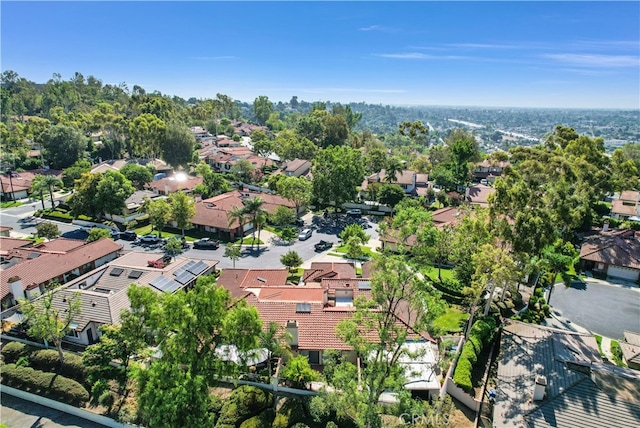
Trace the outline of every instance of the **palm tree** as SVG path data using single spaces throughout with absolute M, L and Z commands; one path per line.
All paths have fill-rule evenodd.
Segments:
M 62 186 L 62 181 L 53 175 L 45 175 L 37 174 L 34 178 L 32 182 L 32 191 L 40 192 L 42 204 L 44 210 L 44 205 L 42 195 L 43 192 L 48 191 L 51 199 L 52 208 L 55 208 L 55 203 L 53 195 L 53 190 L 54 188 Z
M 268 366 L 269 377 L 271 377 L 273 373 L 272 372 L 271 361 L 273 357 L 280 357 L 289 354 L 290 350 L 289 342 L 292 338 L 291 334 L 285 331 L 281 332 L 282 326 L 273 321 L 268 324 L 268 328 L 260 333 L 259 338 L 260 347 L 268 350 L 268 358 L 267 362 Z
M 245 211 L 244 207 L 234 207 L 227 213 L 228 219 L 228 225 L 230 229 L 232 225 L 237 219 L 240 229 L 243 229 L 243 225 L 245 222 L 246 211 Z M 243 232 L 241 232 L 241 238 L 244 236 Z
M 260 240 L 260 233 L 262 229 L 267 222 L 267 215 L 266 211 L 263 210 L 262 212 L 258 213 L 254 221 L 254 223 L 257 228 L 257 232 L 258 232 L 257 236 L 258 240 L 257 244 L 259 248 Z
M 403 172 L 403 166 L 401 162 L 397 158 L 393 157 L 394 158 L 390 158 L 386 166 L 386 182 L 392 183 L 397 181 L 397 174 Z
M 255 197 L 245 202 L 244 209 L 245 213 L 251 217 L 251 221 L 253 226 L 252 237 L 253 235 L 252 247 L 255 240 L 255 233 L 258 226 L 257 219 L 259 216 L 266 215 L 266 211 L 261 207 L 265 202 L 265 200 L 258 196 Z

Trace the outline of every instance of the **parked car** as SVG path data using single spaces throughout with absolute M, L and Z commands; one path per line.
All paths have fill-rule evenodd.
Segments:
M 128 241 L 132 241 L 136 240 L 137 236 L 136 232 L 129 230 L 127 230 L 120 233 L 120 239 L 123 239 Z
M 155 234 L 146 234 L 148 235 L 144 235 L 139 238 L 140 242 L 144 244 L 156 244 L 161 242 L 162 240 Z
M 211 238 L 201 238 L 203 239 L 196 240 L 193 244 L 193 248 L 198 249 L 215 249 L 219 248 L 220 244 L 218 240 L 215 240 Z
M 300 227 L 304 226 L 304 220 L 300 218 L 297 218 L 295 221 L 295 225 Z
M 117 230 L 111 230 L 110 233 L 111 238 L 115 240 L 118 240 L 120 237 L 120 232 Z
M 320 240 L 319 242 L 314 245 L 315 250 L 318 251 L 324 251 L 331 248 L 333 245 L 333 243 L 328 241 Z
M 362 211 L 359 209 L 349 209 L 351 210 L 347 210 L 346 213 L 349 217 L 350 216 L 358 217 L 362 215 Z
M 310 238 L 312 235 L 312 229 L 304 229 L 299 233 L 298 238 L 299 240 L 303 241 Z

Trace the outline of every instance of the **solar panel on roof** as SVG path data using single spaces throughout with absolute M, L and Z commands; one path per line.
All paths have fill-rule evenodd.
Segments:
M 195 275 L 199 275 L 209 268 L 209 266 L 203 262 L 199 261 L 187 270 Z
M 185 272 L 189 270 L 190 268 L 196 264 L 196 262 L 192 260 L 191 260 L 185 264 L 178 269 L 172 274 L 176 277 L 177 277 L 181 275 Z
M 299 313 L 310 313 L 311 311 L 311 304 L 309 303 L 297 303 L 296 306 L 296 312 Z
M 120 268 L 114 268 L 110 271 L 110 275 L 118 277 L 119 276 L 123 273 L 124 269 Z
M 183 273 L 175 278 L 175 282 L 176 281 L 183 285 L 187 284 L 195 278 L 195 277 L 196 276 L 189 272 L 183 272 Z
M 358 284 L 358 289 L 361 290 L 371 290 L 371 286 L 370 281 L 359 281 Z
M 181 285 L 169 278 L 162 275 L 155 278 L 148 284 L 159 290 L 164 292 L 171 293 L 181 288 Z
M 143 273 L 142 271 L 134 270 L 129 273 L 128 278 L 132 278 L 135 279 L 139 278 Z

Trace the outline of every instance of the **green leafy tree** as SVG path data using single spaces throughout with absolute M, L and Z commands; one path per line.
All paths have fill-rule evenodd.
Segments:
M 43 145 L 45 157 L 53 169 L 63 169 L 70 166 L 83 157 L 87 144 L 87 139 L 77 128 L 70 126 L 60 124 L 51 127 L 42 133 L 41 137 Z
M 293 387 L 296 388 L 306 389 L 307 382 L 318 380 L 320 376 L 318 372 L 312 369 L 306 356 L 298 355 L 289 359 L 282 370 L 281 377 Z
M 180 237 L 174 236 L 167 240 L 167 242 L 165 245 L 165 250 L 169 255 L 174 256 L 182 252 L 183 249 L 182 244 L 182 240 Z
M 64 170 L 62 176 L 62 180 L 63 184 L 66 188 L 70 188 L 74 186 L 76 180 L 80 179 L 83 173 L 90 172 L 91 168 L 91 163 L 86 160 L 78 160 L 72 165 Z
M 160 238 L 162 235 L 162 231 L 167 224 L 171 219 L 172 208 L 167 199 L 156 199 L 154 200 L 146 200 L 143 206 L 143 210 L 149 215 L 149 220 L 154 229 L 158 231 Z
M 235 269 L 235 267 L 236 261 L 240 259 L 242 255 L 241 248 L 239 245 L 228 244 L 225 248 L 224 256 L 227 257 L 232 260 L 233 264 L 233 268 Z
M 334 146 L 323 150 L 317 155 L 313 162 L 313 196 L 319 201 L 326 204 L 332 204 L 337 207 L 342 205 L 345 202 L 353 200 L 356 196 L 357 188 L 362 182 L 364 177 L 364 166 L 360 151 L 343 146 Z
M 377 173 L 386 167 L 387 161 L 387 151 L 382 147 L 375 147 L 368 151 L 365 157 L 366 168 L 367 172 L 372 173 Z
M 378 196 L 378 201 L 382 204 L 386 205 L 393 209 L 398 203 L 404 199 L 405 193 L 401 186 L 397 184 L 384 183 L 380 185 Z
M 244 207 L 234 207 L 230 210 L 229 210 L 227 214 L 228 220 L 228 227 L 231 229 L 241 229 L 240 235 L 243 236 L 244 234 L 244 226 L 246 223 L 247 213 Z
M 89 242 L 93 242 L 103 238 L 107 238 L 110 236 L 110 232 L 108 229 L 95 227 L 91 229 L 88 233 L 88 237 L 86 241 L 89 243 Z
M 245 204 L 243 209 L 250 219 L 253 226 L 253 230 L 252 234 L 253 238 L 254 238 L 252 242 L 255 241 L 255 234 L 258 229 L 258 219 L 261 217 L 266 215 L 266 211 L 261 207 L 265 204 L 265 200 L 258 196 L 247 200 L 243 203 Z M 261 223 L 264 224 L 264 222 Z
M 153 179 L 153 174 L 151 170 L 147 167 L 133 163 L 127 163 L 118 171 L 122 174 L 134 185 L 137 190 L 142 190 L 146 184 L 150 183 Z
M 116 171 L 106 171 L 102 177 L 96 188 L 95 198 L 96 198 L 98 211 L 101 216 L 106 213 L 113 214 L 119 214 L 126 206 L 125 202 L 127 198 L 133 194 L 135 190 L 130 181 L 122 174 Z
M 295 212 L 290 208 L 281 205 L 279 205 L 271 216 L 271 222 L 278 226 L 285 226 L 291 224 L 295 221 L 296 217 Z
M 355 223 L 351 223 L 346 226 L 342 231 L 340 235 L 341 240 L 346 243 L 353 237 L 356 237 L 360 245 L 366 244 L 370 239 L 370 235 L 366 234 L 363 227 L 359 224 Z
M 193 198 L 181 191 L 173 193 L 169 197 L 169 203 L 171 207 L 171 217 L 176 223 L 178 228 L 180 228 L 183 236 L 185 228 L 191 227 L 191 220 L 196 214 L 195 202 Z
M 30 301 L 26 299 L 20 300 L 19 305 L 25 321 L 28 326 L 28 333 L 33 337 L 44 340 L 54 345 L 58 353 L 61 367 L 64 362 L 64 354 L 62 348 L 62 339 L 69 333 L 71 324 L 81 312 L 81 303 L 78 293 L 71 294 L 66 297 L 66 309 L 57 308 L 53 303 L 54 297 L 54 291 L 50 290 L 45 292 L 43 296 L 34 301 Z
M 258 96 L 253 103 L 254 114 L 257 120 L 260 125 L 265 125 L 270 116 L 273 111 L 273 105 L 267 96 Z
M 177 122 L 170 122 L 167 124 L 165 137 L 162 141 L 161 148 L 162 159 L 174 167 L 185 167 L 192 159 L 196 143 L 194 137 L 186 126 Z
M 36 227 L 36 234 L 38 237 L 45 238 L 51 240 L 59 237 L 61 233 L 57 225 L 53 223 L 47 222 L 41 222 Z
M 551 295 L 553 291 L 557 275 L 562 272 L 565 272 L 572 266 L 579 254 L 572 243 L 557 239 L 553 244 L 544 248 L 542 254 L 542 260 L 543 264 L 549 272 L 549 278 L 550 290 L 547 302 L 549 305 Z
M 265 157 L 269 155 L 273 150 L 273 143 L 269 137 L 266 132 L 260 129 L 256 129 L 250 134 L 251 142 L 253 147 L 253 151 L 260 156 Z
M 267 350 L 269 354 L 267 361 L 269 377 L 273 375 L 272 364 L 272 359 L 275 357 L 279 357 L 290 356 L 291 348 L 289 344 L 292 338 L 291 334 L 285 331 L 283 327 L 276 322 L 272 321 L 267 325 L 267 328 L 260 333 L 258 339 L 260 348 L 268 349 Z
M 313 159 L 318 151 L 318 146 L 309 139 L 303 136 L 297 134 L 292 130 L 286 129 L 280 132 L 279 132 L 274 141 L 274 150 L 282 160 L 305 159 L 309 160 Z
M 364 254 L 361 241 L 357 236 L 353 235 L 354 236 L 350 236 L 345 245 L 346 245 L 347 252 L 346 254 L 348 258 L 354 260 L 358 260 L 362 258 Z
M 291 270 L 300 266 L 303 262 L 302 258 L 298 254 L 297 252 L 291 250 L 281 256 L 280 261 L 284 266 Z
M 304 177 L 286 177 L 278 181 L 277 188 L 279 194 L 294 203 L 296 216 L 300 212 L 300 208 L 306 205 L 310 202 L 313 192 L 313 183 Z
M 97 194 L 97 188 L 103 177 L 103 174 L 95 174 L 88 172 L 83 174 L 76 182 L 75 187 L 75 191 L 69 201 L 71 211 L 74 216 L 85 215 L 94 218 L 100 214 L 101 210 L 101 205 L 96 196 Z
M 432 321 L 444 311 L 444 305 L 437 294 L 425 293 L 426 287 L 407 266 L 401 256 L 381 256 L 374 259 L 373 275 L 371 279 L 371 298 L 359 297 L 353 302 L 356 309 L 351 318 L 340 321 L 337 330 L 339 338 L 354 349 L 356 354 L 364 357 L 364 363 L 360 373 L 361 383 L 354 381 L 358 372 L 353 363 L 342 361 L 335 369 L 330 381 L 331 385 L 342 393 L 330 396 L 341 413 L 348 415 L 360 427 L 381 427 L 379 397 L 385 391 L 398 393 L 401 397 L 408 394 L 404 386 L 406 375 L 399 363 L 402 358 L 416 357 L 409 354 L 404 345 L 412 332 L 423 332 L 430 329 Z M 411 327 L 399 319 L 400 315 L 403 319 L 412 319 Z M 401 316 L 398 310 L 401 305 L 405 314 Z
M 167 125 L 161 118 L 149 113 L 142 113 L 129 123 L 130 146 L 128 150 L 131 156 L 139 156 L 156 157 L 160 152 L 166 136 Z
M 403 121 L 398 128 L 398 132 L 400 135 L 409 137 L 417 144 L 423 145 L 426 144 L 428 133 L 428 128 L 423 125 L 422 122 L 418 121 L 411 122 L 409 121 Z

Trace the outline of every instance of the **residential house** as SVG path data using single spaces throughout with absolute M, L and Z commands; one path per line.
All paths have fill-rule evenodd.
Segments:
M 181 191 L 191 194 L 196 186 L 203 183 L 202 177 L 196 177 L 190 176 L 184 173 L 178 173 L 171 176 L 158 179 L 151 182 L 147 186 L 151 191 L 157 195 L 169 195 L 176 192 Z
M 146 200 L 154 200 L 166 197 L 149 190 L 137 190 L 125 200 L 125 207 L 120 214 L 115 214 L 107 213 L 107 216 L 113 221 L 120 223 L 130 222 L 145 214 L 140 209 Z
M 291 201 L 280 196 L 266 193 L 260 193 L 241 190 L 236 190 L 200 201 L 196 203 L 196 214 L 190 222 L 200 229 L 209 232 L 219 234 L 223 234 L 231 239 L 242 235 L 253 228 L 248 218 L 241 226 L 236 218 L 230 225 L 229 222 L 229 212 L 237 207 L 242 207 L 247 199 L 251 199 L 255 197 L 260 197 L 265 201 L 262 207 L 269 214 L 273 214 L 278 206 L 284 206 L 295 210 L 295 206 Z M 300 207 L 301 212 L 305 207 Z
M 305 270 L 301 280 L 306 284 L 316 282 L 320 282 L 326 279 L 343 279 L 356 278 L 356 271 L 354 266 L 352 263 L 338 262 L 312 262 L 310 268 Z
M 14 229 L 12 227 L 6 226 L 0 226 L 0 237 L 8 237 L 10 236 L 10 232 Z
M 592 335 L 562 330 L 516 321 L 507 320 L 503 325 L 496 381 L 497 396 L 493 409 L 493 427 L 595 427 L 606 426 L 625 427 L 640 426 L 640 377 L 632 370 L 616 367 L 602 362 L 596 341 Z
M 293 159 L 295 160 L 288 161 L 282 169 L 282 173 L 290 177 L 297 177 L 306 176 L 310 173 L 312 164 L 311 161 L 303 159 Z
M 127 291 L 131 284 L 147 287 L 158 293 L 172 294 L 192 287 L 200 276 L 208 275 L 214 272 L 217 261 L 191 259 L 180 256 L 165 266 L 161 258 L 157 260 L 158 256 L 140 252 L 131 252 L 108 264 L 87 273 L 76 279 L 63 288 L 55 292 L 52 306 L 62 310 L 66 308 L 66 301 L 76 295 L 80 298 L 82 312 L 74 318 L 69 335 L 64 339 L 77 344 L 89 345 L 98 341 L 101 335 L 99 327 L 106 324 L 119 324 L 121 311 L 130 307 Z M 153 268 L 150 262 L 159 263 Z
M 91 173 L 104 173 L 107 171 L 118 171 L 125 165 L 129 163 L 134 163 L 141 166 L 150 166 L 154 168 L 157 173 L 169 174 L 173 171 L 172 167 L 162 160 L 154 158 L 155 159 L 120 159 L 103 161 L 92 167 Z
M 468 187 L 467 186 L 465 193 L 465 202 L 473 206 L 488 207 L 489 203 L 488 201 L 488 197 L 495 192 L 494 188 L 483 184 L 480 184 Z
M 291 337 L 290 344 L 294 352 L 307 357 L 313 368 L 321 369 L 323 365 L 324 352 L 328 350 L 339 350 L 352 362 L 357 362 L 357 357 L 350 346 L 342 341 L 338 336 L 336 330 L 339 323 L 352 317 L 355 310 L 354 299 L 361 295 L 369 295 L 372 286 L 367 279 L 352 277 L 338 277 L 355 271 L 349 263 L 337 263 L 332 266 L 326 266 L 318 263 L 311 271 L 312 275 L 320 271 L 336 273 L 331 278 L 321 277 L 318 282 L 308 282 L 303 285 L 286 285 L 286 270 L 252 270 L 244 269 L 224 270 L 216 282 L 229 290 L 235 298 L 244 300 L 250 305 L 256 308 L 265 327 L 272 323 L 280 325 Z M 407 385 L 408 389 L 438 391 L 440 385 L 431 369 L 436 360 L 435 355 L 437 351 L 432 338 L 426 332 L 417 332 L 411 328 L 412 320 L 405 305 L 400 304 L 395 314 L 396 322 L 409 329 L 409 342 L 406 346 L 421 347 L 425 352 L 420 359 L 400 362 L 406 365 L 410 381 Z M 377 340 L 374 334 L 370 334 L 370 340 Z
M 614 278 L 637 282 L 640 277 L 640 231 L 628 230 L 611 230 L 606 227 L 601 230 L 585 238 L 581 246 L 580 257 L 583 269 Z
M 35 169 L 37 170 L 32 170 L 20 172 L 13 171 L 9 173 L 0 174 L 0 199 L 4 201 L 14 201 L 28 198 L 33 180 L 36 175 L 52 175 L 61 178 L 63 171 L 47 169 Z
M 391 183 L 400 185 L 407 195 L 416 195 L 417 180 L 419 175 L 422 180 L 420 184 L 423 189 L 426 185 L 425 174 L 419 174 L 414 171 L 408 170 L 404 170 L 397 172 L 394 179 L 390 178 L 384 169 L 379 172 L 372 174 L 363 181 L 361 185 L 361 192 L 365 195 L 369 186 L 374 183 Z M 426 190 L 424 190 L 424 191 L 426 195 Z
M 234 127 L 234 133 L 242 137 L 249 137 L 253 131 L 258 130 L 262 130 L 267 133 L 271 132 L 268 127 L 248 123 L 239 121 L 232 121 L 231 125 Z
M 381 244 L 382 251 L 397 252 L 402 248 L 403 251 L 409 251 L 417 245 L 417 236 L 413 234 L 406 237 L 403 237 L 400 230 L 392 229 L 387 229 L 378 237 Z
M 611 216 L 616 219 L 626 220 L 628 219 L 640 221 L 640 191 L 625 190 L 620 195 L 619 199 L 612 201 L 611 208 Z
M 446 207 L 433 211 L 432 215 L 433 223 L 438 229 L 442 229 L 446 227 L 451 227 L 455 225 L 458 221 L 464 214 L 460 207 Z
M 476 164 L 476 167 L 473 174 L 473 181 L 477 183 L 482 181 L 480 180 L 487 180 L 488 183 L 493 183 L 497 177 L 501 176 L 505 168 L 509 167 L 512 164 L 508 161 L 491 161 L 486 159 L 481 162 Z
M 622 351 L 624 361 L 630 369 L 640 370 L 640 333 L 628 331 L 624 331 L 624 341 L 620 341 L 619 344 Z
M 54 282 L 64 284 L 73 279 L 107 263 L 119 256 L 122 246 L 109 238 L 105 238 L 89 243 L 79 240 L 59 238 L 55 240 L 29 247 L 20 247 L 10 250 L 5 259 L 11 263 L 10 267 L 0 270 L 0 297 L 3 307 L 13 305 L 21 298 L 33 299 L 43 292 L 46 286 Z
M 200 142 L 204 139 L 206 139 L 213 136 L 206 130 L 206 129 L 200 126 L 194 126 L 189 129 L 191 133 L 194 137 L 196 142 Z

